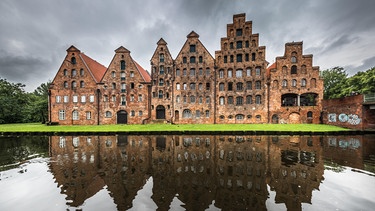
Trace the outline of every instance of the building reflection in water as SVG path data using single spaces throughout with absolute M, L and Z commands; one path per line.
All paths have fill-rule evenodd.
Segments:
M 311 203 L 312 192 L 319 189 L 319 185 L 323 179 L 324 167 L 323 153 L 331 156 L 332 159 L 340 159 L 341 150 L 349 148 L 355 153 L 346 155 L 359 157 L 358 153 L 365 153 L 361 148 L 363 140 L 360 138 L 348 143 L 333 141 L 333 137 L 301 136 L 154 136 L 56 136 L 50 137 L 50 153 L 51 159 L 50 168 L 62 193 L 66 195 L 67 205 L 74 207 L 79 207 L 88 199 L 106 186 L 119 210 L 126 210 L 134 206 L 132 202 L 151 176 L 153 180 L 152 199 L 160 210 L 169 210 L 175 196 L 183 203 L 183 207 L 187 210 L 206 210 L 213 202 L 215 207 L 225 210 L 267 210 L 266 201 L 269 196 L 267 187 L 276 192 L 275 203 L 282 203 L 290 210 L 302 210 L 302 203 Z

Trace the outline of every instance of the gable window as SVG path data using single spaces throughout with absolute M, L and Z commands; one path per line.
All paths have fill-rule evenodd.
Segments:
M 282 87 L 285 88 L 287 87 L 287 80 L 284 79 L 282 82 Z
M 185 57 L 183 57 L 183 63 L 187 63 L 187 58 Z
M 196 72 L 195 74 L 195 69 L 193 68 L 191 69 L 190 70 L 190 76 L 195 76 Z
M 130 77 L 134 77 L 134 72 L 132 70 L 130 73 Z
M 242 78 L 242 73 L 243 73 L 242 69 L 238 69 L 237 71 L 236 69 L 236 77 L 238 78 Z
M 223 97 L 219 97 L 219 105 L 224 105 L 225 103 L 225 98 Z
M 242 41 L 237 41 L 236 44 L 236 48 L 238 49 L 242 48 Z
M 80 69 L 80 76 L 84 76 L 84 70 L 82 69 Z
M 261 95 L 256 95 L 256 99 L 255 97 L 256 102 L 254 103 L 258 104 L 261 104 Z
M 219 91 L 224 91 L 224 83 L 220 83 L 219 86 Z
M 162 53 L 160 54 L 159 55 L 159 60 L 160 62 L 164 62 L 164 54 Z
M 74 57 L 71 58 L 71 63 L 74 64 L 76 64 L 76 58 Z
M 259 90 L 260 88 L 261 90 L 261 81 L 256 81 L 255 86 L 255 88 Z
M 233 96 L 228 96 L 228 101 L 227 99 L 228 104 L 233 104 Z
M 219 78 L 224 78 L 224 70 L 220 69 L 222 70 L 219 70 Z
M 237 97 L 236 100 L 236 105 L 243 105 L 243 97 Z
M 242 54 L 237 54 L 236 57 L 237 62 L 242 62 Z
M 112 71 L 111 74 L 112 78 L 115 78 L 116 76 L 116 75 L 115 71 Z
M 240 82 L 236 84 L 236 90 L 239 91 L 243 91 L 243 84 L 244 83 Z
M 159 68 L 159 72 L 162 76 L 165 72 L 164 69 L 164 66 L 160 66 Z
M 294 64 L 291 68 L 291 74 L 297 74 L 297 66 L 295 65 Z
M 63 74 L 65 76 L 69 75 L 68 74 L 68 70 L 64 69 Z
M 65 118 L 65 110 L 59 110 L 59 120 L 65 120 L 66 116 Z
M 74 68 L 72 71 L 72 76 L 76 76 L 77 74 L 77 72 Z
M 236 29 L 236 36 L 242 36 L 242 29 Z
M 253 96 L 250 95 L 246 96 L 246 104 L 252 104 L 252 97 Z
M 120 62 L 120 68 L 121 70 L 125 70 L 125 65 L 126 67 L 125 63 L 124 59 L 123 61 L 122 59 Z
M 131 89 L 134 89 L 135 86 L 134 83 L 131 83 L 130 86 Z
M 85 85 L 84 81 L 80 81 L 80 88 L 84 88 L 85 86 Z
M 189 51 L 192 52 L 196 52 L 196 45 L 190 45 L 190 47 Z
M 248 90 L 252 90 L 252 82 L 251 81 L 247 81 L 246 84 L 246 89 Z
M 297 53 L 296 52 L 292 52 L 291 57 L 291 61 L 292 63 L 296 63 L 297 62 L 297 58 L 296 57 Z

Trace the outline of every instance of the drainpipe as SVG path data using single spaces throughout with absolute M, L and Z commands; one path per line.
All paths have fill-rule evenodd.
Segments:
M 100 123 L 100 89 L 95 90 L 97 91 L 97 125 L 101 124 Z
M 51 109 L 52 109 L 51 104 L 51 90 L 48 90 L 48 112 L 49 110 L 48 118 L 50 124 L 52 122 Z
M 216 115 L 217 105 L 216 98 L 217 100 L 216 93 L 216 88 L 217 80 L 216 82 L 217 78 L 216 75 L 218 67 L 215 64 L 214 69 L 214 86 L 213 84 L 214 90 L 214 95 L 212 100 L 214 101 L 214 124 L 216 124 Z

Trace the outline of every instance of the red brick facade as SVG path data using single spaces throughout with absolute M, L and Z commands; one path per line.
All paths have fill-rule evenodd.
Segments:
M 161 38 L 151 59 L 151 75 L 132 59 L 130 51 L 123 47 L 118 47 L 108 69 L 82 53 L 72 45 L 67 51 L 67 55 L 50 87 L 50 101 L 49 105 L 50 121 L 62 124 L 142 124 L 156 122 L 166 122 L 180 124 L 192 123 L 203 124 L 226 123 L 319 123 L 323 90 L 323 82 L 319 76 L 319 68 L 312 66 L 312 55 L 303 55 L 301 42 L 286 44 L 284 57 L 276 57 L 276 62 L 267 69 L 266 52 L 266 46 L 259 46 L 259 34 L 252 33 L 252 21 L 246 21 L 246 14 L 238 14 L 233 16 L 233 23 L 227 24 L 227 36 L 220 39 L 221 49 L 215 52 L 215 59 L 208 51 L 199 39 L 199 35 L 193 31 L 187 35 L 187 39 L 175 59 L 172 58 L 165 40 Z

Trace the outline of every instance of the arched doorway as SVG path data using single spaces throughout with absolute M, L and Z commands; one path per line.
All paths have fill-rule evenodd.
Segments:
M 117 112 L 117 124 L 127 124 L 127 115 L 128 115 L 126 111 L 125 110 L 121 110 Z
M 179 121 L 179 111 L 177 110 L 175 110 L 175 121 Z
M 274 114 L 272 117 L 272 123 L 277 124 L 279 123 L 279 118 L 277 114 Z
M 289 123 L 292 124 L 300 124 L 301 122 L 300 114 L 296 113 L 291 113 L 289 116 Z
M 161 105 L 158 105 L 156 108 L 156 119 L 165 119 L 165 107 Z

